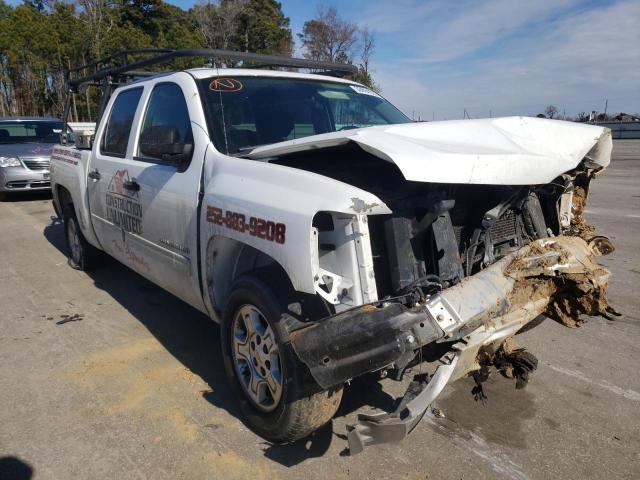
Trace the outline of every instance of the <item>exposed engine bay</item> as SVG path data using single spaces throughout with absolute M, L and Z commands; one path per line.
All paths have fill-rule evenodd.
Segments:
M 359 416 L 358 422 L 348 428 L 351 454 L 361 451 L 366 445 L 402 439 L 415 427 L 428 407 L 448 382 L 469 374 L 477 384 L 472 393 L 476 400 L 486 400 L 482 385 L 492 369 L 516 381 L 516 389 L 525 387 L 538 360 L 512 340 L 515 334 L 544 315 L 572 328 L 582 323 L 581 315 L 612 317 L 619 314 L 607 302 L 606 291 L 610 272 L 596 262 L 595 257 L 613 252 L 614 246 L 585 221 L 584 212 L 590 181 L 609 162 L 610 140 L 606 132 L 564 173 L 547 152 L 544 166 L 546 183 L 530 184 L 512 168 L 493 183 L 425 181 L 430 172 L 416 170 L 407 157 L 386 155 L 371 146 L 376 138 L 369 130 L 367 142 L 349 141 L 303 149 L 298 143 L 263 153 L 264 161 L 318 174 L 374 194 L 391 213 L 366 214 L 378 206 L 352 197 L 354 215 L 335 212 L 317 212 L 311 226 L 317 250 L 316 292 L 325 300 L 332 315 L 296 328 L 291 335 L 293 348 L 321 388 L 330 388 L 363 374 L 377 371 L 398 381 L 416 363 L 435 366 L 429 375 L 416 375 L 395 412 Z M 484 178 L 473 169 L 484 167 L 479 155 L 468 178 Z M 455 170 L 449 167 L 445 177 L 456 178 Z M 407 180 L 410 175 L 420 175 L 421 181 Z M 491 151 L 492 161 L 505 160 Z
M 596 235 L 593 228 L 585 223 L 583 211 L 592 172 L 582 164 L 545 186 L 444 185 L 407 182 L 393 164 L 377 158 L 354 145 L 314 153 L 271 161 L 303 168 L 369 190 L 385 202 L 393 214 L 369 216 L 368 223 L 378 302 L 345 311 L 301 330 L 292 343 L 321 386 L 327 387 L 379 368 L 392 378 L 401 379 L 406 368 L 417 359 L 443 363 L 429 380 L 414 379 L 397 412 L 359 417 L 359 423 L 350 427 L 349 438 L 352 454 L 362 450 L 366 445 L 401 439 L 416 425 L 428 406 L 448 381 L 470 372 L 477 384 L 473 392 L 477 401 L 486 399 L 481 383 L 488 378 L 490 365 L 507 377 L 516 379 L 516 388 L 524 388 L 538 360 L 515 343 L 511 336 L 542 313 L 568 326 L 578 326 L 580 314 L 612 316 L 617 314 L 606 301 L 606 286 L 610 273 L 593 261 L 593 256 L 612 252 L 613 247 L 606 237 Z M 314 226 L 319 232 L 319 260 L 335 251 L 335 216 L 325 211 L 314 218 Z
M 271 162 L 312 171 L 358 187 L 375 194 L 393 211 L 393 215 L 375 215 L 368 218 L 369 231 L 378 298 L 394 295 L 406 288 L 437 277 L 443 288 L 452 286 L 533 240 L 559 234 L 561 229 L 558 214 L 558 201 L 571 185 L 561 183 L 563 179 L 559 178 L 557 183 L 541 186 L 445 185 L 406 181 L 395 165 L 368 153 L 356 145 L 350 145 L 314 152 L 307 152 L 270 160 Z M 324 233 L 334 230 L 334 218 L 330 212 L 317 214 L 313 224 L 319 231 L 320 257 L 336 249 L 336 245 L 323 241 Z

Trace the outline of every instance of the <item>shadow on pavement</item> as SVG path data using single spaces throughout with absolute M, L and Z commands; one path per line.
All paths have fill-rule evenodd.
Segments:
M 97 287 L 105 291 L 149 330 L 152 335 L 178 360 L 186 367 L 200 377 L 210 386 L 212 391 L 203 393 L 203 397 L 216 407 L 221 408 L 238 418 L 242 418 L 232 393 L 228 387 L 219 346 L 220 334 L 218 325 L 208 317 L 113 259 L 102 267 L 87 273 Z M 308 438 L 289 444 L 281 445 L 269 444 L 264 453 L 267 458 L 287 466 L 292 466 L 307 459 L 322 456 L 328 449 L 334 436 L 331 423 Z M 353 380 L 351 387 L 346 388 L 337 416 L 345 416 L 366 405 L 384 409 L 393 407 L 393 398 L 383 392 L 381 387 L 373 378 L 366 377 Z M 63 223 L 52 216 L 52 223 L 44 228 L 44 236 L 53 246 L 66 255 L 66 247 Z
M 264 451 L 264 456 L 287 467 L 291 467 L 299 464 L 308 459 L 313 458 L 322 457 L 328 450 L 334 437 L 332 424 L 329 423 L 306 438 L 286 445 L 268 443 L 267 447 Z
M 353 379 L 344 391 L 342 400 L 336 416 L 340 417 L 347 416 L 364 406 L 368 406 L 374 408 L 386 411 L 392 411 L 396 409 L 397 399 L 385 392 L 382 386 L 379 382 L 379 376 L 376 372 Z
M 51 224 L 45 227 L 43 233 L 44 237 L 48 240 L 50 244 L 60 251 L 66 258 L 67 252 L 66 248 L 64 230 L 63 222 L 55 216 L 51 216 Z
M 40 192 L 36 191 L 37 192 L 16 192 L 6 193 L 4 198 L 0 201 L 0 205 L 3 202 L 10 203 L 17 202 L 50 200 L 52 199 L 52 195 L 51 191 L 44 191 Z
M 15 456 L 4 456 L 0 458 L 0 480 L 28 480 L 32 478 L 34 471 L 31 466 Z

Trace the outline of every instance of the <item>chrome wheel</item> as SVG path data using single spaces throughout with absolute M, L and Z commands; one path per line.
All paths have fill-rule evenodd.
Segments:
M 233 362 L 238 379 L 245 393 L 255 407 L 264 412 L 270 412 L 276 408 L 282 396 L 283 389 L 280 356 L 274 333 L 263 314 L 254 305 L 242 305 L 233 316 L 232 333 L 231 337 Z
M 78 232 L 76 223 L 74 219 L 70 219 L 67 223 L 67 233 L 70 251 L 72 260 L 76 265 L 80 265 L 82 254 L 82 250 L 80 237 Z

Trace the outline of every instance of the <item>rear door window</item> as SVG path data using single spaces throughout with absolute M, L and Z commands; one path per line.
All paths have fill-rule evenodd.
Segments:
M 126 90 L 118 94 L 114 102 L 103 136 L 101 146 L 101 153 L 105 155 L 120 157 L 125 157 L 129 138 L 133 121 L 142 92 L 144 88 L 140 87 Z

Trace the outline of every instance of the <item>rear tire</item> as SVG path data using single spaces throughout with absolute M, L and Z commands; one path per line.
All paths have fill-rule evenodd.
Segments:
M 274 279 L 268 278 L 269 283 L 256 276 L 243 276 L 234 284 L 223 319 L 221 340 L 225 371 L 240 404 L 240 408 L 249 427 L 266 439 L 277 442 L 288 442 L 304 438 L 331 420 L 338 408 L 342 397 L 342 386 L 328 391 L 323 389 L 315 383 L 308 370 L 299 360 L 290 345 L 288 328 L 283 320 L 283 313 L 287 313 L 287 302 L 277 296 L 268 285 L 274 285 Z
M 80 228 L 73 205 L 67 205 L 63 207 L 63 218 L 65 230 L 65 235 L 68 252 L 69 264 L 72 268 L 83 271 L 91 270 L 100 264 L 103 257 L 102 252 L 87 242 Z

